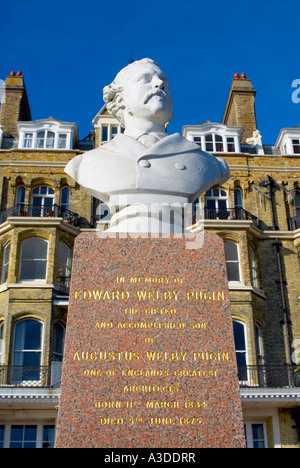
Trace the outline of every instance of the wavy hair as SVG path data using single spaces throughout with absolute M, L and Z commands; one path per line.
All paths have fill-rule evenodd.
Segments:
M 125 83 L 129 74 L 135 66 L 142 64 L 151 64 L 158 65 L 154 60 L 147 58 L 141 60 L 133 62 L 121 70 L 117 75 L 112 83 L 103 88 L 103 98 L 107 109 L 109 113 L 113 115 L 118 119 L 122 126 L 125 126 L 123 116 L 123 112 L 126 107 L 122 97 L 122 91 Z

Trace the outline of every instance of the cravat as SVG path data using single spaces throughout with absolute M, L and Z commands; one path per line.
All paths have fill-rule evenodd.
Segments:
M 148 148 L 149 148 L 159 141 L 159 138 L 152 134 L 146 133 L 142 135 L 137 139 L 142 143 L 142 144 Z

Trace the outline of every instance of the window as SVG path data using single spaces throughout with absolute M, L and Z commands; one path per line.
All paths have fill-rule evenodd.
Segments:
M 113 139 L 118 133 L 118 126 L 111 126 L 111 139 Z
M 221 135 L 215 135 L 215 147 L 217 152 L 223 152 L 223 139 Z
M 54 335 L 53 356 L 53 361 L 56 362 L 62 362 L 63 360 L 64 347 L 65 337 L 65 328 L 62 324 L 58 323 L 55 323 L 54 328 Z
M 10 242 L 4 247 L 3 252 L 2 263 L 1 280 L 1 284 L 6 283 L 7 281 L 8 274 L 9 262 L 10 248 L 11 244 Z
M 236 188 L 234 191 L 235 207 L 238 208 L 243 208 L 243 199 L 242 190 L 240 188 Z
M 120 133 L 124 133 L 124 128 L 119 125 L 113 124 L 101 124 L 101 144 L 104 143 L 105 143 L 111 140 L 117 135 Z
M 236 152 L 235 137 L 226 137 L 219 134 L 212 133 L 205 135 L 204 141 L 204 150 L 208 152 Z M 201 145 L 201 137 L 193 137 L 194 141 Z
M 19 281 L 27 281 L 46 280 L 47 268 L 48 247 L 48 243 L 46 240 L 39 238 L 31 238 L 22 242 L 21 249 L 20 268 Z
M 227 151 L 230 152 L 235 152 L 235 146 L 234 137 L 227 137 Z
M 240 282 L 240 271 L 239 256 L 239 252 L 238 245 L 234 243 L 229 241 L 225 241 L 224 243 L 225 251 L 226 265 L 227 269 L 228 281 L 231 282 Z
M 240 188 L 236 188 L 234 191 L 235 209 L 236 220 L 237 219 L 244 219 L 243 212 L 243 196 L 242 191 Z
M 246 447 L 249 448 L 267 448 L 266 428 L 264 423 L 250 423 L 250 422 L 245 424 Z
M 233 319 L 234 338 L 235 344 L 236 358 L 238 367 L 238 371 L 239 379 L 240 383 L 247 383 L 248 381 L 247 360 L 246 341 L 245 330 L 245 326 L 243 323 Z
M 200 149 L 202 146 L 201 137 L 193 137 L 194 142 L 199 145 Z
M 4 447 L 4 441 L 5 427 L 4 425 L 0 425 L 0 449 Z
M 262 333 L 261 328 L 256 322 L 255 327 L 256 340 L 257 356 L 257 365 L 259 366 L 263 366 L 264 364 L 263 346 Z
M 71 274 L 71 249 L 66 243 L 62 242 L 59 243 L 58 260 L 58 276 L 61 277 L 67 278 L 69 281 Z
M 45 131 L 39 131 L 38 133 L 37 131 L 36 144 L 36 148 L 44 148 L 45 136 Z
M 300 154 L 300 139 L 292 139 L 293 151 L 294 154 Z
M 213 142 L 213 135 L 211 134 L 205 136 L 205 150 L 209 152 L 213 152 L 214 151 Z
M 250 246 L 249 245 L 250 257 L 250 265 L 251 271 L 252 283 L 253 287 L 258 288 L 258 281 L 257 266 L 256 257 L 254 249 Z
M 25 186 L 22 185 L 18 187 L 17 192 L 16 200 L 16 204 L 18 207 L 20 211 L 20 213 L 24 210 L 25 196 L 25 190 L 26 192 Z
M 48 426 L 43 426 L 43 443 L 42 448 L 54 448 L 55 440 L 55 428 L 54 424 L 53 426 L 46 425 Z
M 53 149 L 55 146 L 55 133 L 49 130 L 43 130 L 37 132 L 36 141 L 36 148 L 41 149 Z
M 70 191 L 69 187 L 66 186 L 62 188 L 61 195 L 61 205 L 62 211 L 67 210 L 69 210 Z
M 8 424 L 6 425 L 0 425 L 0 448 L 54 448 L 55 436 L 55 425 L 32 424 L 28 425 L 22 424 Z M 7 436 L 5 439 L 5 432 Z
M 63 149 L 67 148 L 67 134 L 59 134 L 58 137 L 58 143 L 57 148 L 59 149 Z
M 24 148 L 32 148 L 33 144 L 33 133 L 25 133 L 24 138 Z
M 103 142 L 107 142 L 108 140 L 108 126 L 106 125 L 102 125 L 101 130 L 101 141 Z
M 0 322 L 0 365 L 2 364 L 3 360 L 2 361 L 3 357 L 3 339 L 4 327 L 4 323 L 2 322 Z
M 36 448 L 36 444 L 37 426 L 29 425 L 14 425 L 11 427 L 10 444 L 10 448 Z
M 42 349 L 41 351 L 42 343 L 42 334 L 43 328 L 42 323 L 34 319 L 25 319 L 16 323 L 14 334 L 13 357 L 12 379 L 12 383 L 16 384 L 20 382 L 29 381 L 35 382 L 40 380 L 40 370 Z
M 41 186 L 33 189 L 32 192 L 32 203 L 31 216 L 36 217 L 45 217 L 49 216 L 53 214 L 53 209 L 55 190 L 48 186 Z
M 212 189 L 206 192 L 206 202 L 205 215 L 206 219 L 227 219 L 229 215 L 227 208 L 227 193 L 225 190 L 216 188 L 218 189 Z
M 300 217 L 300 190 L 297 190 L 295 196 L 295 202 L 296 212 L 296 216 Z

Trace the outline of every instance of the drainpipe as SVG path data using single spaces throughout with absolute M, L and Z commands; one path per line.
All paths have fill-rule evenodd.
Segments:
M 279 274 L 279 281 L 281 292 L 282 301 L 283 317 L 283 322 L 282 322 L 284 329 L 286 344 L 286 348 L 287 364 L 290 365 L 292 364 L 290 342 L 289 324 L 288 317 L 288 313 L 286 303 L 285 288 L 286 282 L 283 278 L 282 268 L 282 264 L 280 252 L 280 247 L 282 247 L 282 243 L 280 243 L 277 237 L 272 245 L 276 248 L 277 261 Z M 275 223 L 275 216 L 273 198 L 273 193 L 272 189 L 275 185 L 274 181 L 268 174 L 268 180 L 266 184 L 268 188 L 272 220 L 272 230 L 277 230 L 278 228 Z

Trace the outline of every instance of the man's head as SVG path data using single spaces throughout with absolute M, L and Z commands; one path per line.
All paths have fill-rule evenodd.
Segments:
M 107 110 L 118 118 L 122 126 L 126 127 L 126 122 L 130 117 L 134 117 L 136 121 L 141 120 L 145 120 L 164 125 L 173 118 L 172 99 L 169 81 L 156 62 L 147 58 L 132 63 L 120 71 L 112 83 L 104 88 L 103 95 Z

